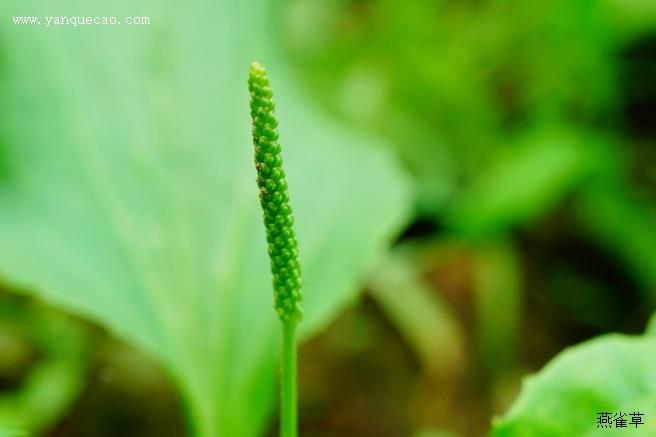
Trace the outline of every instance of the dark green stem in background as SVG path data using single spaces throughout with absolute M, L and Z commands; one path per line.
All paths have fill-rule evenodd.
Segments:
M 280 431 L 282 437 L 296 437 L 297 433 L 296 346 L 295 331 L 302 314 L 300 306 L 301 296 L 300 264 L 298 260 L 298 248 L 293 226 L 293 219 L 287 191 L 287 184 L 281 158 L 281 146 L 278 141 L 277 120 L 275 116 L 272 92 L 266 72 L 261 65 L 254 63 L 250 66 L 248 83 L 250 95 L 250 106 L 252 121 L 252 132 L 255 151 L 255 164 L 266 233 L 273 280 L 275 307 L 281 322 L 282 330 L 282 349 Z

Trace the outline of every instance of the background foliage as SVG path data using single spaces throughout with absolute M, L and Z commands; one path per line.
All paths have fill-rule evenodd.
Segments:
M 105 5 L 69 0 L 53 6 L 38 0 L 2 2 L 0 15 L 150 15 L 151 26 L 37 27 L 0 22 L 0 276 L 6 289 L 0 297 L 0 422 L 48 435 L 115 435 L 117 429 L 137 435 L 263 435 L 271 424 L 277 339 L 251 156 L 245 79 L 248 64 L 256 58 L 268 66 L 274 87 L 304 270 L 306 319 L 300 367 L 302 436 L 486 435 L 496 415 L 494 435 L 551 435 L 564 403 L 546 404 L 543 396 L 570 391 L 591 401 L 561 420 L 561 427 L 594 428 L 598 408 L 633 407 L 630 380 L 649 381 L 645 369 L 655 351 L 649 337 L 610 336 L 576 348 L 549 364 L 518 397 L 522 376 L 536 371 L 565 347 L 611 331 L 642 333 L 656 298 L 655 124 L 656 108 L 656 5 L 649 0 L 485 1 L 292 0 L 115 2 Z M 633 360 L 611 360 L 573 389 L 592 357 L 617 357 L 622 352 Z M 618 383 L 592 398 L 589 390 L 607 377 Z M 551 413 L 543 422 L 525 413 L 539 408 Z

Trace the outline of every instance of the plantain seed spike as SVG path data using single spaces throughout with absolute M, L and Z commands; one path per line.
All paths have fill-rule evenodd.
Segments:
M 301 291 L 300 264 L 298 258 L 298 246 L 293 227 L 293 218 L 288 196 L 286 179 L 281 156 L 281 146 L 278 140 L 277 121 L 274 112 L 275 107 L 272 98 L 272 92 L 266 71 L 260 64 L 255 62 L 250 66 L 248 82 L 250 97 L 250 107 L 255 158 L 260 201 L 262 207 L 273 281 L 275 308 L 282 322 L 297 323 L 303 314 L 300 305 L 302 298 Z

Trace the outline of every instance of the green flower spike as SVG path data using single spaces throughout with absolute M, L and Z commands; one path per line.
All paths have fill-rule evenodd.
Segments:
M 250 93 L 250 106 L 252 121 L 252 132 L 255 151 L 255 164 L 257 172 L 257 183 L 259 187 L 273 280 L 275 307 L 282 324 L 281 400 L 280 411 L 280 436 L 285 437 L 297 437 L 296 347 L 295 329 L 302 315 L 300 306 L 301 296 L 300 264 L 298 258 L 298 247 L 293 227 L 293 219 L 287 191 L 287 184 L 282 166 L 281 151 L 277 130 L 278 122 L 274 114 L 274 104 L 272 98 L 272 91 L 264 68 L 258 62 L 250 65 L 248 84 Z
M 260 191 L 260 199 L 264 217 L 273 282 L 276 311 L 282 321 L 298 321 L 302 313 L 300 306 L 301 296 L 300 264 L 298 260 L 298 248 L 293 226 L 293 218 L 287 191 L 287 184 L 281 158 L 281 146 L 278 141 L 277 122 L 274 112 L 274 104 L 272 98 L 272 93 L 265 69 L 259 63 L 253 63 L 250 68 L 249 77 L 250 104 L 252 121 L 252 132 L 255 151 L 255 164 L 257 172 L 257 181 Z

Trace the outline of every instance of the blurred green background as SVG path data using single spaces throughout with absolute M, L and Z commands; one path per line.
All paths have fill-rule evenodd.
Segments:
M 269 325 L 249 329 L 260 313 L 273 318 L 270 300 L 236 297 L 236 320 L 208 314 L 204 329 L 174 303 L 213 295 L 212 279 L 181 295 L 136 299 L 130 275 L 117 279 L 130 265 L 147 266 L 158 249 L 172 255 L 149 272 L 180 268 L 180 276 L 162 277 L 161 288 L 195 280 L 196 266 L 204 262 L 204 241 L 215 237 L 226 249 L 216 263 L 241 273 L 220 283 L 225 289 L 249 290 L 251 275 L 262 275 L 262 295 L 269 299 L 265 264 L 249 260 L 260 248 L 256 210 L 247 207 L 217 235 L 203 233 L 222 221 L 221 211 L 256 200 L 249 159 L 245 80 L 249 57 L 260 57 L 269 68 L 280 112 L 284 158 L 289 159 L 292 205 L 299 210 L 301 253 L 308 254 L 308 328 L 299 355 L 301 436 L 487 436 L 492 416 L 504 413 L 518 394 L 522 377 L 537 370 L 564 348 L 607 332 L 641 333 L 656 304 L 656 2 L 645 0 L 413 0 L 284 0 L 206 3 L 120 2 L 119 10 L 152 17 L 147 30 L 37 29 L 10 24 L 11 15 L 93 14 L 82 2 L 65 1 L 60 12 L 35 1 L 3 5 L 0 39 L 0 118 L 0 217 L 0 421 L 46 436 L 152 436 L 215 435 L 276 435 L 271 383 L 274 368 L 259 356 L 275 356 L 275 336 L 262 341 L 261 354 L 248 348 Z M 133 234 L 118 213 L 151 204 L 148 192 L 133 197 L 131 187 L 166 185 L 156 196 L 178 199 L 166 232 L 179 233 L 178 245 L 152 249 L 138 219 Z M 124 307 L 91 294 L 70 255 L 85 259 L 92 275 L 130 296 Z M 219 327 L 244 331 L 244 341 L 205 355 L 206 342 L 185 346 L 186 340 Z M 203 377 L 191 378 L 189 372 L 210 376 L 214 361 L 224 364 L 215 399 L 202 400 Z M 124 255 L 96 254 L 95 247 L 110 247 L 106 221 L 128 242 Z M 97 210 L 84 184 L 95 180 L 108 201 Z M 241 429 L 234 421 L 248 421 L 252 399 L 263 399 L 251 426 Z M 121 142 L 143 169 L 132 171 L 131 162 L 112 149 Z M 67 250 L 51 249 L 43 241 L 58 234 Z M 148 308 L 163 327 L 149 332 Z M 213 407 L 225 409 L 225 419 L 209 419 Z M 170 213 L 161 203 L 152 207 L 152 217 Z M 244 383 L 232 383 L 242 368 L 250 369 Z M 82 158 L 107 164 L 81 167 Z M 66 145 L 79 142 L 98 154 Z M 258 306 L 257 314 L 240 309 Z

